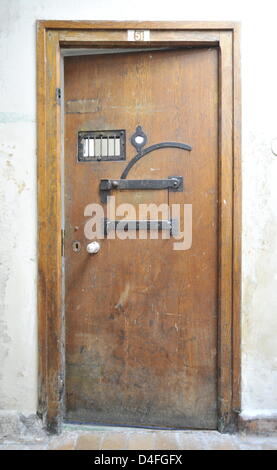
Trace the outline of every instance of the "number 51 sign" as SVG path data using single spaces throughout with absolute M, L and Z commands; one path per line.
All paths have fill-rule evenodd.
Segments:
M 150 31 L 148 30 L 128 30 L 128 41 L 150 41 Z

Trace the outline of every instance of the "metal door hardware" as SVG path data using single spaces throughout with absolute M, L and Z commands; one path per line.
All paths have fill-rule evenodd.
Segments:
M 132 145 L 136 148 L 137 154 L 133 157 L 125 168 L 120 178 L 125 180 L 127 176 L 132 167 L 142 158 L 148 154 L 156 150 L 167 148 L 177 148 L 188 151 L 192 150 L 191 146 L 187 144 L 179 142 L 162 142 L 148 147 L 144 149 L 143 148 L 147 141 L 147 135 L 143 131 L 141 126 L 137 126 L 135 133 L 131 137 L 131 141 Z
M 56 88 L 56 103 L 59 105 L 61 105 L 61 101 L 62 95 L 61 88 Z
M 146 145 L 147 141 L 147 136 L 143 131 L 142 127 L 137 125 L 135 133 L 131 136 L 131 142 L 134 147 L 135 147 L 137 152 L 140 153 L 143 147 Z
M 177 236 L 179 232 L 179 224 L 178 219 L 162 220 L 110 220 L 106 218 L 103 219 L 104 229 L 104 235 L 107 235 L 110 231 L 117 230 L 123 231 L 134 230 L 138 231 L 139 230 L 148 230 L 146 231 L 155 230 L 160 231 L 165 230 L 169 231 L 171 236 Z
M 87 245 L 87 252 L 91 254 L 95 254 L 99 252 L 100 250 L 100 246 L 99 242 L 95 241 L 92 242 Z
M 129 162 L 122 173 L 119 180 L 105 179 L 101 179 L 100 184 L 100 192 L 101 202 L 106 203 L 107 201 L 107 196 L 110 191 L 114 189 L 125 190 L 145 190 L 168 189 L 169 191 L 180 192 L 184 190 L 183 183 L 183 177 L 177 176 L 168 177 L 168 179 L 152 180 L 126 180 L 127 176 L 132 167 L 142 158 L 153 151 L 168 148 L 177 148 L 189 151 L 193 148 L 187 144 L 176 142 L 162 142 L 143 149 L 144 146 L 147 142 L 147 136 L 143 131 L 141 126 L 137 126 L 135 132 L 131 137 L 131 143 L 136 149 L 137 153 Z M 85 138 L 89 138 L 86 135 Z
M 150 179 L 144 180 L 131 180 L 121 179 L 117 180 L 107 179 L 101 179 L 100 184 L 100 192 L 101 202 L 106 203 L 107 199 L 108 193 L 113 190 L 158 190 L 167 189 L 172 192 L 182 192 L 184 188 L 183 181 L 183 177 L 179 176 L 173 176 L 166 179 L 158 179 L 154 180 Z

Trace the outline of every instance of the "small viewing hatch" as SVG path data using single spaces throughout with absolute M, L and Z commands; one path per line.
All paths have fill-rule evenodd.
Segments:
M 94 131 L 78 132 L 78 162 L 97 161 L 117 161 L 126 159 L 125 150 L 125 130 L 113 130 L 109 131 Z

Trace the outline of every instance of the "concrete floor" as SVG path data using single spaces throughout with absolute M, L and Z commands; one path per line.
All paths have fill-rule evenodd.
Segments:
M 58 436 L 42 436 L 38 437 L 30 436 L 25 436 L 16 440 L 4 440 L 0 441 L 0 450 L 126 450 L 130 449 L 137 450 L 211 450 L 277 450 L 277 435 L 267 436 L 261 436 L 238 434 L 233 435 L 221 434 L 215 431 L 172 431 L 148 430 L 129 428 L 115 428 L 105 427 L 91 428 L 83 427 L 65 426 L 62 433 Z

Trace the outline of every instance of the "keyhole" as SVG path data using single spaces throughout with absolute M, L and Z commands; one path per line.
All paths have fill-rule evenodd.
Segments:
M 74 241 L 72 244 L 72 248 L 74 252 L 79 252 L 81 249 L 81 243 L 78 241 Z

